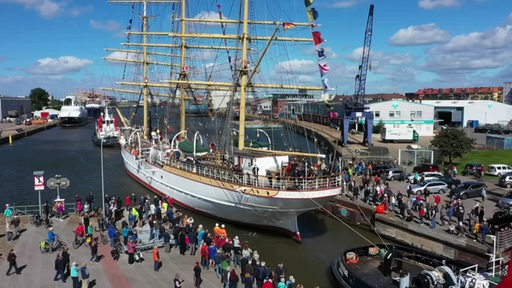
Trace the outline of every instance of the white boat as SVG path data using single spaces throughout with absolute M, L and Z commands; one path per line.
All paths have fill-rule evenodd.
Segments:
M 119 122 L 118 118 L 105 106 L 95 123 L 95 126 L 92 138 L 93 143 L 99 146 L 101 145 L 106 146 L 115 146 L 119 144 L 120 131 Z
M 262 68 L 263 54 L 274 52 L 284 53 L 286 46 L 298 43 L 309 47 L 302 57 L 311 57 L 311 52 L 316 50 L 310 32 L 311 23 L 293 22 L 293 27 L 301 27 L 308 32 L 303 38 L 287 37 L 283 28 L 289 28 L 291 24 L 286 25 L 278 19 L 249 20 L 251 12 L 283 1 L 235 1 L 242 9 L 229 9 L 242 14 L 211 18 L 200 15 L 223 15 L 221 11 L 205 11 L 201 4 L 188 5 L 185 1 L 131 1 L 141 3 L 144 13 L 141 17 L 143 25 L 127 32 L 131 40 L 124 44 L 130 49 L 108 49 L 116 56 L 106 57 L 107 61 L 128 61 L 132 64 L 139 64 L 138 73 L 131 81 L 127 77 L 117 83 L 120 87 L 102 88 L 111 92 L 130 93 L 144 97 L 144 125 L 139 127 L 122 117 L 124 126 L 120 141 L 122 155 L 127 172 L 140 183 L 156 193 L 173 198 L 178 205 L 224 220 L 281 230 L 300 240 L 301 236 L 297 221 L 298 214 L 321 208 L 341 192 L 342 178 L 339 166 L 340 156 L 332 155 L 327 159 L 318 150 L 297 152 L 269 150 L 247 147 L 246 115 L 246 98 L 251 91 L 284 90 L 291 94 L 300 91 L 326 91 L 322 86 L 292 85 L 285 79 L 298 80 L 291 72 L 273 77 L 274 83 L 255 83 Z M 224 92 L 230 103 L 240 103 L 231 110 L 240 110 L 237 141 L 231 141 L 231 118 L 227 113 L 226 128 L 218 134 L 214 132 L 218 127 L 206 128 L 208 136 L 203 135 L 187 125 L 192 121 L 186 118 L 185 108 L 187 101 L 194 98 L 194 92 L 203 95 L 211 90 Z M 179 120 L 179 127 L 172 135 L 169 128 L 150 127 L 149 106 L 154 97 L 170 97 L 169 103 L 180 102 L 180 112 L 175 119 Z M 163 21 L 174 25 L 165 32 L 149 31 L 149 27 L 161 27 L 153 22 L 163 15 Z M 223 56 L 223 63 L 214 63 L 208 49 L 220 49 L 223 55 L 233 53 L 227 57 Z M 262 27 L 275 31 L 272 36 L 251 36 L 249 32 Z M 172 9 L 173 16 L 156 12 L 156 6 Z M 197 34 L 187 28 L 194 27 L 207 29 L 208 33 Z M 262 61 L 253 59 L 248 51 L 259 52 Z M 170 73 L 149 73 L 161 71 L 157 66 L 167 66 Z M 311 163 L 318 163 L 327 166 L 324 170 L 316 169 Z M 256 43 L 260 45 L 260 49 L 249 48 Z M 216 44 L 201 44 L 202 40 L 211 42 Z M 171 75 L 169 79 L 161 79 L 162 75 Z M 268 57 L 273 61 L 278 61 L 279 57 Z M 201 51 L 210 57 L 199 56 Z M 179 94 L 179 102 L 172 98 Z M 141 42 L 135 43 L 134 38 L 140 38 Z M 219 39 L 226 39 L 220 45 Z M 274 47 L 278 43 L 285 46 Z M 127 69 L 137 65 L 127 65 Z M 205 143 L 212 143 L 205 148 Z M 236 96 L 241 99 L 233 101 Z
M 64 127 L 69 127 L 85 125 L 88 121 L 87 112 L 86 107 L 78 103 L 76 96 L 66 96 L 64 100 L 63 106 L 61 108 L 58 118 L 61 122 L 60 125 Z

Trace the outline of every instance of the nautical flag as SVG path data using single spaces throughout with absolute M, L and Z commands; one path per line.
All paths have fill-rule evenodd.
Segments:
M 318 47 L 320 48 L 315 48 L 315 50 L 316 50 L 318 54 L 318 58 L 321 59 L 321 60 L 326 58 L 325 53 L 325 51 L 323 47 Z
M 327 63 L 318 63 L 321 76 L 324 76 L 330 69 L 330 68 Z
M 315 28 L 322 26 L 320 25 L 322 24 L 312 23 L 311 23 L 310 26 L 313 31 Z
M 314 1 L 315 0 L 305 0 L 304 3 L 306 7 L 308 7 L 312 5 Z
M 329 80 L 326 78 L 322 78 L 322 84 L 324 91 L 327 90 L 331 90 L 330 83 L 329 85 Z
M 322 32 L 316 31 L 312 32 L 312 33 L 314 44 L 314 45 L 318 45 L 326 41 L 326 40 L 322 38 L 321 33 Z
M 318 18 L 318 13 L 315 8 L 308 8 L 307 10 L 309 21 L 310 22 L 312 22 Z
M 297 27 L 296 26 L 294 23 L 288 22 L 283 22 L 283 29 L 285 30 L 293 28 Z

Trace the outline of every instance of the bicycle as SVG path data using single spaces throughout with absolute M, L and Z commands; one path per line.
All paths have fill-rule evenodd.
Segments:
M 99 232 L 100 236 L 100 240 L 103 245 L 105 245 L 109 243 L 109 241 L 107 235 L 104 234 L 100 228 L 96 227 L 95 228 L 96 232 Z
M 40 215 L 32 214 L 30 219 L 30 223 L 35 226 L 37 227 L 41 226 L 44 222 L 44 221 Z
M 85 238 L 86 237 L 79 237 L 77 233 L 78 232 L 74 232 L 75 234 L 75 238 L 73 242 L 73 248 L 75 249 L 79 248 L 82 244 L 86 243 Z
M 67 247 L 66 243 L 60 240 L 61 239 L 56 239 L 54 245 L 52 246 L 48 239 L 44 239 L 46 240 L 41 241 L 39 246 L 41 254 L 42 253 L 50 253 L 54 251 L 61 250 L 66 247 Z

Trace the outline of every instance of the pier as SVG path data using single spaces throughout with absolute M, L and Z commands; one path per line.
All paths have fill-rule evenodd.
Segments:
M 493 245 L 497 246 L 497 258 L 502 257 L 507 261 L 510 256 L 508 249 L 512 246 L 512 230 L 502 232 L 495 238 L 487 236 L 486 244 L 473 240 L 472 233 L 466 226 L 465 236 L 458 237 L 449 233 L 449 225 L 441 226 L 438 213 L 436 229 L 430 229 L 430 220 L 425 220 L 425 224 L 421 225 L 417 217 L 411 222 L 406 222 L 396 213 L 392 211 L 382 214 L 375 214 L 376 207 L 365 203 L 359 199 L 355 199 L 347 194 L 343 194 L 327 205 L 326 210 L 333 216 L 347 222 L 369 227 L 385 239 L 433 252 L 452 258 L 463 259 L 473 263 L 481 264 L 489 262 L 489 251 L 492 251 Z M 308 133 L 331 145 L 333 150 L 344 160 L 354 157 L 361 158 L 355 151 L 366 147 L 357 144 L 353 144 L 343 148 L 339 142 L 341 132 L 333 128 L 309 122 L 287 119 L 282 121 L 290 125 L 295 125 L 298 131 L 306 129 Z M 487 200 L 482 203 L 480 198 L 462 200 L 465 210 L 465 222 L 468 217 L 467 215 L 476 203 L 483 205 L 486 219 L 491 218 L 497 208 L 495 206 L 500 197 L 506 194 L 507 190 L 496 185 L 497 177 L 494 182 L 486 182 L 488 189 Z M 376 146 L 380 145 L 389 149 L 389 156 L 384 155 L 377 157 L 382 159 L 371 159 L 377 161 L 392 160 L 394 153 L 398 153 L 398 148 L 407 144 L 384 144 L 374 140 Z M 406 190 L 407 183 L 399 181 L 388 181 L 390 188 L 395 194 L 399 191 L 405 194 L 404 201 L 408 201 Z M 442 199 L 441 204 L 445 204 L 449 199 L 449 192 L 440 195 Z M 360 143 L 359 135 L 349 135 L 353 143 Z M 457 176 L 462 182 L 474 179 L 469 177 Z M 359 177 L 355 176 L 356 181 L 359 181 Z M 426 146 L 427 143 L 420 143 Z
M 37 124 L 26 125 L 22 124 L 23 125 L 17 125 L 13 123 L 0 123 L 0 144 L 12 143 L 14 141 L 33 134 L 49 129 L 56 127 L 60 124 L 60 120 L 53 120 L 45 123 Z

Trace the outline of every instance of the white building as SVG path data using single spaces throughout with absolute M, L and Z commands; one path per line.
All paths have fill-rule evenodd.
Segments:
M 381 121 L 386 128 L 399 128 L 403 127 L 412 128 L 421 136 L 430 136 L 434 135 L 434 125 L 435 121 L 434 114 L 434 106 L 423 103 L 400 100 L 392 100 L 390 101 L 386 101 L 371 103 L 366 105 L 374 115 L 374 125 L 378 125 Z
M 494 101 L 484 100 L 461 100 L 457 101 L 447 100 L 422 100 L 423 104 L 435 106 L 435 118 L 439 120 L 439 125 L 448 125 L 453 124 L 464 127 L 468 126 L 468 122 L 478 121 L 479 125 L 488 124 L 508 124 L 512 118 L 512 106 L 510 105 Z

